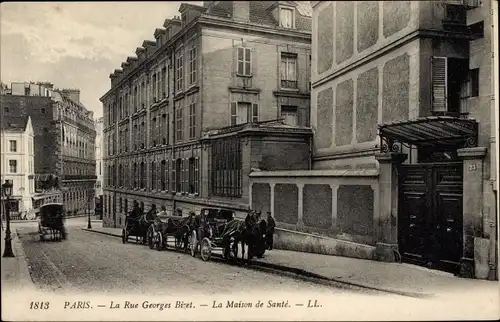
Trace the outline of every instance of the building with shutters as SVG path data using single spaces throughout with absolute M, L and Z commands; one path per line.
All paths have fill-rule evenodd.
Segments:
M 19 117 L 11 116 L 2 114 L 0 122 L 1 126 L 0 139 L 0 174 L 1 185 L 9 180 L 13 185 L 13 193 L 10 199 L 10 212 L 11 218 L 16 219 L 25 218 L 33 213 L 32 197 L 35 193 L 34 174 L 34 134 L 30 116 Z M 2 203 L 1 207 L 2 213 L 2 221 L 4 218 L 5 196 L 1 195 Z
M 1 97 L 2 114 L 11 117 L 22 117 L 29 116 L 32 121 L 34 132 L 34 174 L 35 193 L 33 197 L 33 207 L 35 211 L 45 202 L 63 202 L 67 211 L 71 215 L 83 214 L 94 207 L 95 183 L 95 132 L 93 118 L 93 112 L 87 110 L 80 102 L 80 91 L 76 89 L 56 89 L 50 82 L 20 82 L 12 83 L 10 91 Z
M 499 68 L 492 53 L 498 45 L 492 7 L 497 1 L 469 1 L 334 1 L 313 1 L 311 124 L 314 132 L 312 171 L 258 172 L 250 174 L 253 208 L 271 209 L 279 226 L 290 232 L 278 231 L 277 242 L 280 247 L 371 259 L 394 261 L 399 260 L 453 272 L 462 276 L 493 279 L 498 278 L 497 220 L 496 207 L 497 168 L 495 118 L 494 88 L 499 85 L 493 74 Z M 293 234 L 289 231 L 301 231 L 312 235 Z
M 307 2 L 281 1 L 210 1 L 201 6 L 184 3 L 179 8 L 180 17 L 165 20 L 163 27 L 155 30 L 154 41 L 147 40 L 116 70 L 110 75 L 111 88 L 101 99 L 104 109 L 104 146 L 103 150 L 104 178 L 104 225 L 118 227 L 124 223 L 124 217 L 136 200 L 146 212 L 154 204 L 158 208 L 164 205 L 169 213 L 180 208 L 185 215 L 189 210 L 198 211 L 205 206 L 223 206 L 239 211 L 247 209 L 249 204 L 248 173 L 253 169 L 308 168 L 311 131 L 309 127 L 311 9 Z M 281 156 L 273 151 L 289 151 Z

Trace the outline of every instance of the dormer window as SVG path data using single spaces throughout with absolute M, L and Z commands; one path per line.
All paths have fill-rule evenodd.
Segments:
M 294 26 L 294 10 L 289 8 L 280 8 L 280 26 L 286 28 L 293 28 Z

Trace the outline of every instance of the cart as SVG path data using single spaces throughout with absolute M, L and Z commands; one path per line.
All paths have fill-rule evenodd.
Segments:
M 48 240 L 57 241 L 65 240 L 67 238 L 66 231 L 64 223 L 64 208 L 62 203 L 50 203 L 42 205 L 40 208 L 38 224 L 38 232 L 40 237 L 40 241 L 44 241 Z
M 188 248 L 190 227 L 193 220 L 195 219 L 193 215 L 181 217 L 177 216 L 167 216 L 157 217 L 149 226 L 147 235 L 148 237 L 148 243 L 150 248 L 160 251 L 168 248 L 169 246 L 168 242 L 169 238 L 174 240 L 174 248 L 177 250 L 183 250 L 187 252 Z
M 152 219 L 148 218 L 146 214 L 145 214 L 138 217 L 134 217 L 129 215 L 126 216 L 124 229 L 123 227 L 122 232 L 122 243 L 127 243 L 130 237 L 135 237 L 136 245 L 140 240 L 144 245 L 147 240 L 147 232 L 149 227 L 152 222 Z

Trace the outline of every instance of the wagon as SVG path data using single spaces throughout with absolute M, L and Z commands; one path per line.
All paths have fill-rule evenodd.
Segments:
M 174 239 L 174 246 L 176 250 L 188 250 L 188 245 L 190 228 L 195 217 L 191 215 L 182 217 L 176 216 L 167 216 L 157 217 L 149 226 L 147 235 L 149 247 L 152 249 L 163 250 L 168 248 L 169 237 Z
M 129 215 L 126 216 L 124 229 L 123 227 L 122 232 L 122 243 L 127 243 L 130 237 L 134 237 L 137 244 L 140 239 L 143 244 L 147 241 L 147 232 L 150 225 L 153 221 L 145 214 L 138 217 L 134 217 Z
M 67 238 L 64 222 L 64 209 L 63 204 L 59 203 L 50 203 L 42 205 L 40 208 L 38 224 L 38 231 L 41 241 L 50 240 L 59 241 L 63 240 Z
M 202 260 L 207 261 L 210 259 L 213 250 L 218 249 L 224 251 L 224 257 L 228 256 L 227 251 L 224 246 L 223 239 L 223 233 L 228 222 L 232 221 L 234 218 L 234 212 L 231 210 L 219 208 L 203 208 L 191 227 L 191 234 L 188 241 L 191 254 L 194 258 L 199 250 Z

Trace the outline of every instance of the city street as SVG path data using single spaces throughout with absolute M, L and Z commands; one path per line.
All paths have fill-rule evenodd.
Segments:
M 76 218 L 67 220 L 69 239 L 62 242 L 41 242 L 36 232 L 36 222 L 15 225 L 22 243 L 33 281 L 38 289 L 44 291 L 67 291 L 111 293 L 131 293 L 156 294 L 169 296 L 185 292 L 196 292 L 202 294 L 218 294 L 239 291 L 244 292 L 265 291 L 296 292 L 308 291 L 335 294 L 339 293 L 360 292 L 367 293 L 365 289 L 356 289 L 340 284 L 336 287 L 330 287 L 231 265 L 216 261 L 203 262 L 200 258 L 194 258 L 186 254 L 169 251 L 158 252 L 136 243 L 122 244 L 119 238 L 83 231 L 79 228 L 86 226 L 86 218 Z M 102 225 L 99 221 L 93 225 Z

